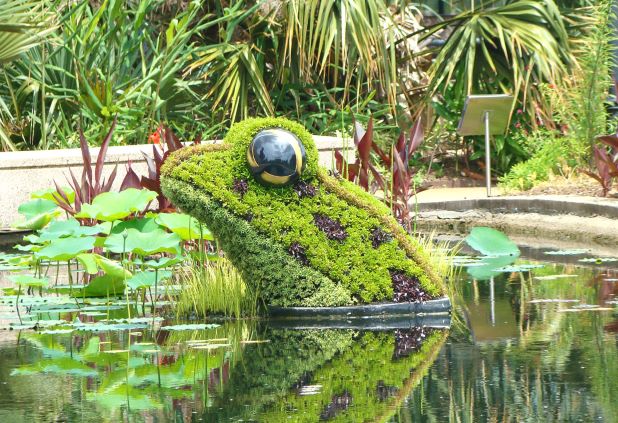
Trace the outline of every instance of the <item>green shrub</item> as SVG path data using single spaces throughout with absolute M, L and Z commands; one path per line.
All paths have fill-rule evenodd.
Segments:
M 531 158 L 512 167 L 506 175 L 500 179 L 501 186 L 508 190 L 527 190 L 541 182 L 548 180 L 551 174 L 561 173 L 565 168 L 572 169 L 580 165 L 586 156 L 587 149 L 585 143 L 572 137 L 563 137 L 547 132 L 542 132 L 548 137 L 544 140 L 535 133 L 529 138 L 538 142 L 541 146 Z
M 257 284 L 260 295 L 269 304 L 286 306 L 338 305 L 392 300 L 393 292 L 390 271 L 399 271 L 418 279 L 422 288 L 432 296 L 442 295 L 444 290 L 417 242 L 408 236 L 392 217 L 385 206 L 369 195 L 350 188 L 349 184 L 326 175 L 317 168 L 317 151 L 309 135 L 301 126 L 282 119 L 251 119 L 234 127 L 225 139 L 230 148 L 199 148 L 173 155 L 162 171 L 163 175 L 162 187 L 167 196 L 182 209 L 204 221 L 219 240 L 230 259 L 241 271 L 247 281 Z M 303 142 L 307 151 L 307 167 L 302 178 L 316 188 L 315 196 L 299 196 L 291 186 L 276 188 L 263 187 L 249 175 L 245 158 L 247 145 L 258 130 L 275 126 L 295 132 Z M 317 215 L 325 216 L 341 225 L 346 233 L 345 240 L 332 239 L 313 222 Z M 374 248 L 370 236 L 377 227 L 392 235 L 392 239 Z M 233 191 L 234 183 L 239 177 L 246 181 L 248 189 L 244 194 Z M 303 257 L 296 259 L 290 253 L 291 246 L 298 246 Z

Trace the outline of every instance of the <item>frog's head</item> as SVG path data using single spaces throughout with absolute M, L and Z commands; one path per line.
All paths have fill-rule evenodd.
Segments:
M 258 118 L 243 121 L 232 126 L 222 144 L 209 144 L 184 148 L 169 156 L 162 169 L 162 189 L 175 205 L 205 223 L 217 238 L 226 255 L 241 272 L 247 282 L 254 285 L 266 303 L 279 306 L 333 306 L 401 300 L 422 301 L 444 295 L 444 286 L 431 267 L 420 245 L 401 228 L 385 205 L 353 184 L 330 175 L 318 165 L 318 152 L 312 137 L 300 124 L 281 118 Z M 406 292 L 399 292 L 402 285 Z

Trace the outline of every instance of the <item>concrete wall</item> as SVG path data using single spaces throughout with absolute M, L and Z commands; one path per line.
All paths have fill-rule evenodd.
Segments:
M 66 177 L 70 177 L 69 170 L 70 168 L 78 179 L 81 177 L 82 165 L 82 158 L 80 149 L 63 149 L 65 150 L 28 151 L 0 153 L 0 230 L 5 230 L 20 218 L 17 209 L 20 204 L 30 199 L 30 193 L 40 190 L 54 187 L 54 180 L 61 186 L 67 186 Z M 142 152 L 152 156 L 152 145 L 109 147 L 104 170 L 104 177 L 108 177 L 117 163 L 118 165 L 118 174 L 114 185 L 117 189 L 125 174 L 126 164 L 131 160 L 133 168 L 139 176 L 147 174 L 147 169 Z M 341 138 L 331 137 L 313 136 L 319 151 L 319 160 L 322 167 L 332 168 L 334 149 L 342 150 L 344 142 Z M 92 159 L 94 163 L 98 154 L 98 148 L 91 148 Z M 351 155 L 351 150 L 346 150 L 346 156 Z M 352 142 L 348 142 L 344 145 L 348 146 Z

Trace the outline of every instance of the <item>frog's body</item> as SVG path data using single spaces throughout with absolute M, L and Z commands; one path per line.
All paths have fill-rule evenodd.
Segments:
M 398 277 L 415 286 L 422 300 L 444 296 L 444 288 L 418 243 L 401 228 L 385 205 L 347 181 L 331 176 L 317 165 L 317 151 L 310 134 L 300 125 L 280 118 L 247 119 L 232 127 L 223 143 L 186 148 L 171 155 L 166 161 L 162 170 L 162 186 L 165 193 L 177 206 L 205 223 L 214 234 L 228 257 L 241 272 L 248 283 L 253 284 L 267 304 L 278 306 L 338 306 L 393 301 L 393 278 Z M 270 128 L 283 128 L 295 134 L 302 143 L 306 156 L 300 180 L 293 185 L 269 188 L 255 180 L 247 163 L 247 149 L 258 132 Z

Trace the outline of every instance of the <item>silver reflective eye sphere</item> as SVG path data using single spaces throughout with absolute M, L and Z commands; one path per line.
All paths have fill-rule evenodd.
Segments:
M 292 132 L 279 128 L 263 129 L 255 135 L 247 151 L 247 159 L 250 170 L 254 178 L 259 182 L 268 186 L 284 186 L 296 182 L 301 176 L 306 164 L 306 151 L 300 139 Z

